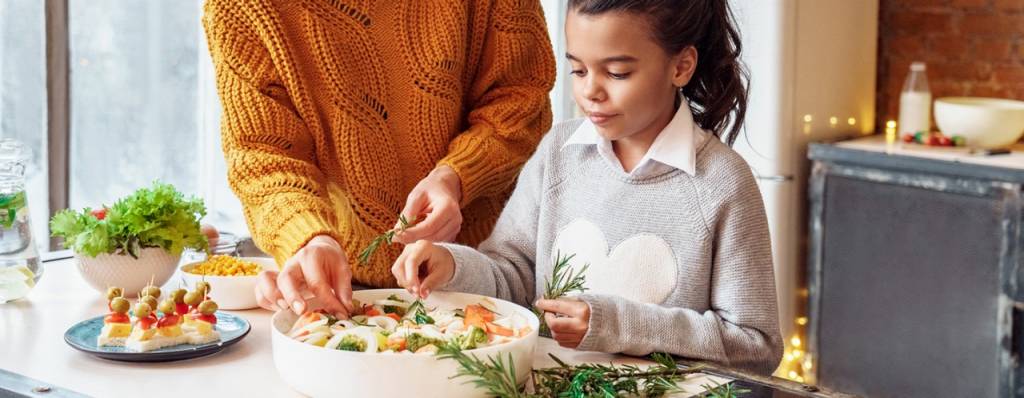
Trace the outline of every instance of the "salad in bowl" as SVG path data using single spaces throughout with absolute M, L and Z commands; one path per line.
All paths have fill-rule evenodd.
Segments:
M 315 308 L 299 317 L 290 311 L 280 311 L 272 318 L 272 344 L 275 364 L 283 379 L 294 389 L 309 396 L 335 395 L 342 391 L 351 396 L 421 396 L 425 391 L 434 396 L 457 397 L 484 397 L 486 392 L 461 379 L 452 379 L 458 372 L 457 362 L 432 355 L 443 345 L 456 345 L 465 352 L 484 360 L 488 357 L 510 359 L 516 364 L 516 378 L 520 383 L 525 382 L 531 367 L 538 334 L 539 320 L 530 310 L 507 301 L 467 293 L 435 292 L 425 300 L 419 300 L 401 289 L 358 290 L 353 294 L 358 308 L 350 319 L 338 319 Z M 401 382 L 387 382 L 394 377 L 403 378 Z

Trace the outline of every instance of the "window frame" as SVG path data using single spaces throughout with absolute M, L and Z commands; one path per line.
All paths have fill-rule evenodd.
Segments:
M 46 116 L 47 178 L 49 213 L 50 218 L 59 211 L 68 207 L 69 201 L 70 122 L 71 118 L 70 99 L 70 45 L 68 7 L 68 0 L 45 0 L 44 8 L 46 59 Z M 49 237 L 49 247 L 51 251 L 59 250 L 59 238 Z

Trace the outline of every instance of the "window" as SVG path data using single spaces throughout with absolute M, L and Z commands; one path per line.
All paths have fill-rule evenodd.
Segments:
M 49 218 L 48 197 L 48 167 L 46 129 L 46 72 L 44 2 L 37 0 L 1 0 L 0 5 L 0 136 L 19 140 L 25 145 L 29 156 L 26 169 L 26 193 L 30 204 L 32 231 L 40 248 L 46 247 L 48 232 L 47 223 Z
M 553 109 L 553 124 L 579 116 L 578 115 L 572 94 L 571 82 L 569 78 L 570 67 L 565 57 L 566 48 L 564 30 L 564 24 L 567 10 L 565 0 L 541 0 L 544 9 L 557 67 L 555 85 L 550 95 Z

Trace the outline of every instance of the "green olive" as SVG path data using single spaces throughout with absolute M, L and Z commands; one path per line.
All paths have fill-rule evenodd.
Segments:
M 175 304 L 173 299 L 167 299 L 159 303 L 158 310 L 166 316 L 174 313 L 175 308 Z
M 203 301 L 203 296 L 197 291 L 193 291 L 185 294 L 184 297 L 184 301 L 187 305 L 192 306 L 196 306 Z
M 196 283 L 196 285 L 195 290 L 202 293 L 200 294 L 205 297 L 205 296 L 209 294 L 212 289 L 209 283 L 205 281 L 200 281 Z
M 124 314 L 128 312 L 130 308 L 130 304 L 128 300 L 122 297 L 116 297 L 110 301 L 110 307 L 114 312 Z
M 144 303 L 148 305 L 151 310 L 158 307 L 159 304 L 158 299 L 152 296 L 144 296 L 140 299 L 140 303 Z
M 199 311 L 204 315 L 211 315 L 215 313 L 218 309 L 218 305 L 214 301 L 210 300 L 206 300 L 199 304 Z
M 106 293 L 106 297 L 108 301 L 112 300 L 116 297 L 118 297 L 122 296 L 123 292 L 122 288 L 116 287 L 112 287 L 108 288 Z
M 186 295 L 187 291 L 184 289 L 177 289 L 172 292 L 170 297 L 174 300 L 175 303 L 183 303 L 184 301 L 184 296 Z
M 136 304 L 135 313 L 136 318 L 144 318 L 150 315 L 152 311 L 152 307 L 144 302 L 140 302 Z
M 151 286 L 146 286 L 140 293 L 144 296 L 151 296 L 155 298 L 159 299 L 161 295 L 161 291 L 158 287 L 150 285 Z

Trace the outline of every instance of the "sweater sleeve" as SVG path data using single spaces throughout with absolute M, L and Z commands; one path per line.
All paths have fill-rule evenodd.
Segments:
M 586 294 L 579 296 L 592 308 L 589 329 L 578 349 L 642 355 L 660 351 L 691 358 L 713 361 L 762 374 L 772 374 L 782 356 L 782 344 L 778 323 L 777 302 L 767 221 L 760 194 L 748 170 L 741 170 L 745 173 L 741 183 L 725 190 L 729 192 L 721 199 L 708 224 L 713 240 L 713 266 L 710 291 L 710 309 L 701 312 L 686 308 L 674 308 L 628 300 L 617 296 Z
M 451 141 L 447 154 L 437 164 L 450 166 L 460 178 L 462 184 L 463 206 L 482 196 L 492 196 L 506 191 L 521 167 L 533 151 L 543 135 L 551 126 L 551 107 L 548 94 L 554 84 L 555 70 L 554 57 L 540 4 L 535 0 L 496 0 L 492 5 L 492 17 L 486 30 L 478 68 L 471 84 L 468 120 L 469 127 Z
M 325 176 L 317 166 L 313 140 L 276 73 L 269 52 L 260 42 L 257 35 L 246 28 L 242 18 L 230 9 L 231 5 L 212 1 L 205 6 L 203 21 L 216 74 L 217 89 L 223 108 L 221 123 L 223 150 L 228 170 L 229 184 L 242 203 L 247 222 L 254 239 L 261 249 L 273 255 L 280 264 L 317 235 L 324 234 L 332 236 L 340 242 L 335 216 L 327 192 Z
M 456 265 L 453 277 L 442 289 L 473 293 L 508 300 L 531 309 L 535 294 L 535 272 L 538 225 L 542 196 L 544 189 L 544 156 L 549 149 L 551 138 L 550 134 L 523 167 L 511 196 L 497 221 L 492 233 L 477 249 L 455 244 L 440 244 L 452 253 Z

